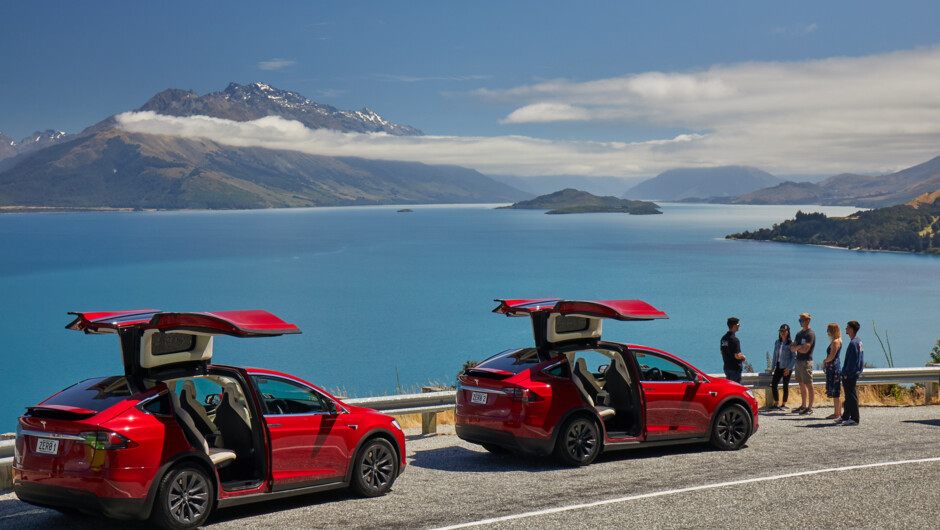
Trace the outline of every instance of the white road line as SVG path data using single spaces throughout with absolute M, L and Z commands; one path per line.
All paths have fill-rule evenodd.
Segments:
M 861 469 L 931 462 L 940 462 L 940 457 L 875 463 L 806 471 L 770 476 L 739 480 L 643 494 L 610 499 L 588 503 L 565 506 L 481 520 L 439 528 L 435 530 L 447 530 L 485 525 L 514 520 L 562 512 L 582 509 L 643 499 L 725 487 L 775 480 L 828 473 L 848 471 Z

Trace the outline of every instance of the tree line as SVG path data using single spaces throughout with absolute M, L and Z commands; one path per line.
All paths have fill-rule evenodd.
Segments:
M 744 239 L 835 246 L 854 249 L 899 251 L 921 253 L 940 254 L 940 237 L 936 237 L 940 229 L 940 198 L 932 204 L 921 204 L 918 209 L 908 205 L 898 205 L 866 211 L 859 211 L 847 217 L 829 217 L 822 213 L 806 213 L 798 210 L 794 219 L 784 221 L 770 228 L 727 235 L 727 239 Z

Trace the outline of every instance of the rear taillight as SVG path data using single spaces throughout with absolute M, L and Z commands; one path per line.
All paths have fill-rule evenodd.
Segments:
M 503 387 L 502 392 L 514 401 L 527 402 L 537 401 L 541 398 L 529 389 L 520 387 Z
M 136 447 L 138 444 L 118 433 L 111 431 L 88 431 L 80 433 L 83 441 L 77 443 L 91 446 L 96 450 L 115 450 Z

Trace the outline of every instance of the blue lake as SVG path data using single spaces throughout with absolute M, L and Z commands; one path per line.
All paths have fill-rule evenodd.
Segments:
M 22 409 L 85 377 L 122 373 L 118 342 L 114 335 L 88 336 L 64 329 L 71 311 L 153 308 L 177 312 L 264 308 L 299 326 L 304 334 L 265 339 L 216 338 L 215 363 L 258 366 L 292 373 L 340 394 L 362 396 L 408 390 L 430 382 L 452 384 L 464 360 L 480 360 L 506 348 L 531 344 L 529 320 L 492 315 L 493 298 L 565 297 L 587 299 L 640 298 L 669 313 L 668 321 L 605 323 L 605 338 L 660 347 L 682 356 L 708 372 L 721 372 L 718 343 L 728 315 L 741 318 L 741 347 L 756 369 L 762 370 L 781 322 L 796 328 L 799 312 L 810 312 L 822 344 L 826 322 L 860 321 L 867 362 L 886 367 L 885 356 L 872 331 L 872 322 L 890 341 L 896 366 L 923 366 L 940 333 L 940 257 L 864 252 L 771 243 L 725 241 L 724 234 L 765 227 L 793 216 L 797 206 L 664 205 L 664 216 L 631 216 L 619 214 L 547 215 L 540 211 L 492 210 L 492 205 L 411 207 L 414 213 L 396 213 L 397 207 L 332 208 L 219 212 L 162 212 L 0 215 L 0 358 L 3 376 L 0 388 L 0 432 L 11 432 Z M 845 216 L 852 208 L 802 206 L 803 210 Z

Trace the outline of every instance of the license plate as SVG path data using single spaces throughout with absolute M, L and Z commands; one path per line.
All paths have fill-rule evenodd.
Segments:
M 57 454 L 58 450 L 59 440 L 53 439 L 49 439 L 41 438 L 37 440 L 36 452 L 40 453 L 49 454 Z
M 478 404 L 486 404 L 487 400 L 487 392 L 472 392 L 471 397 L 471 403 Z

